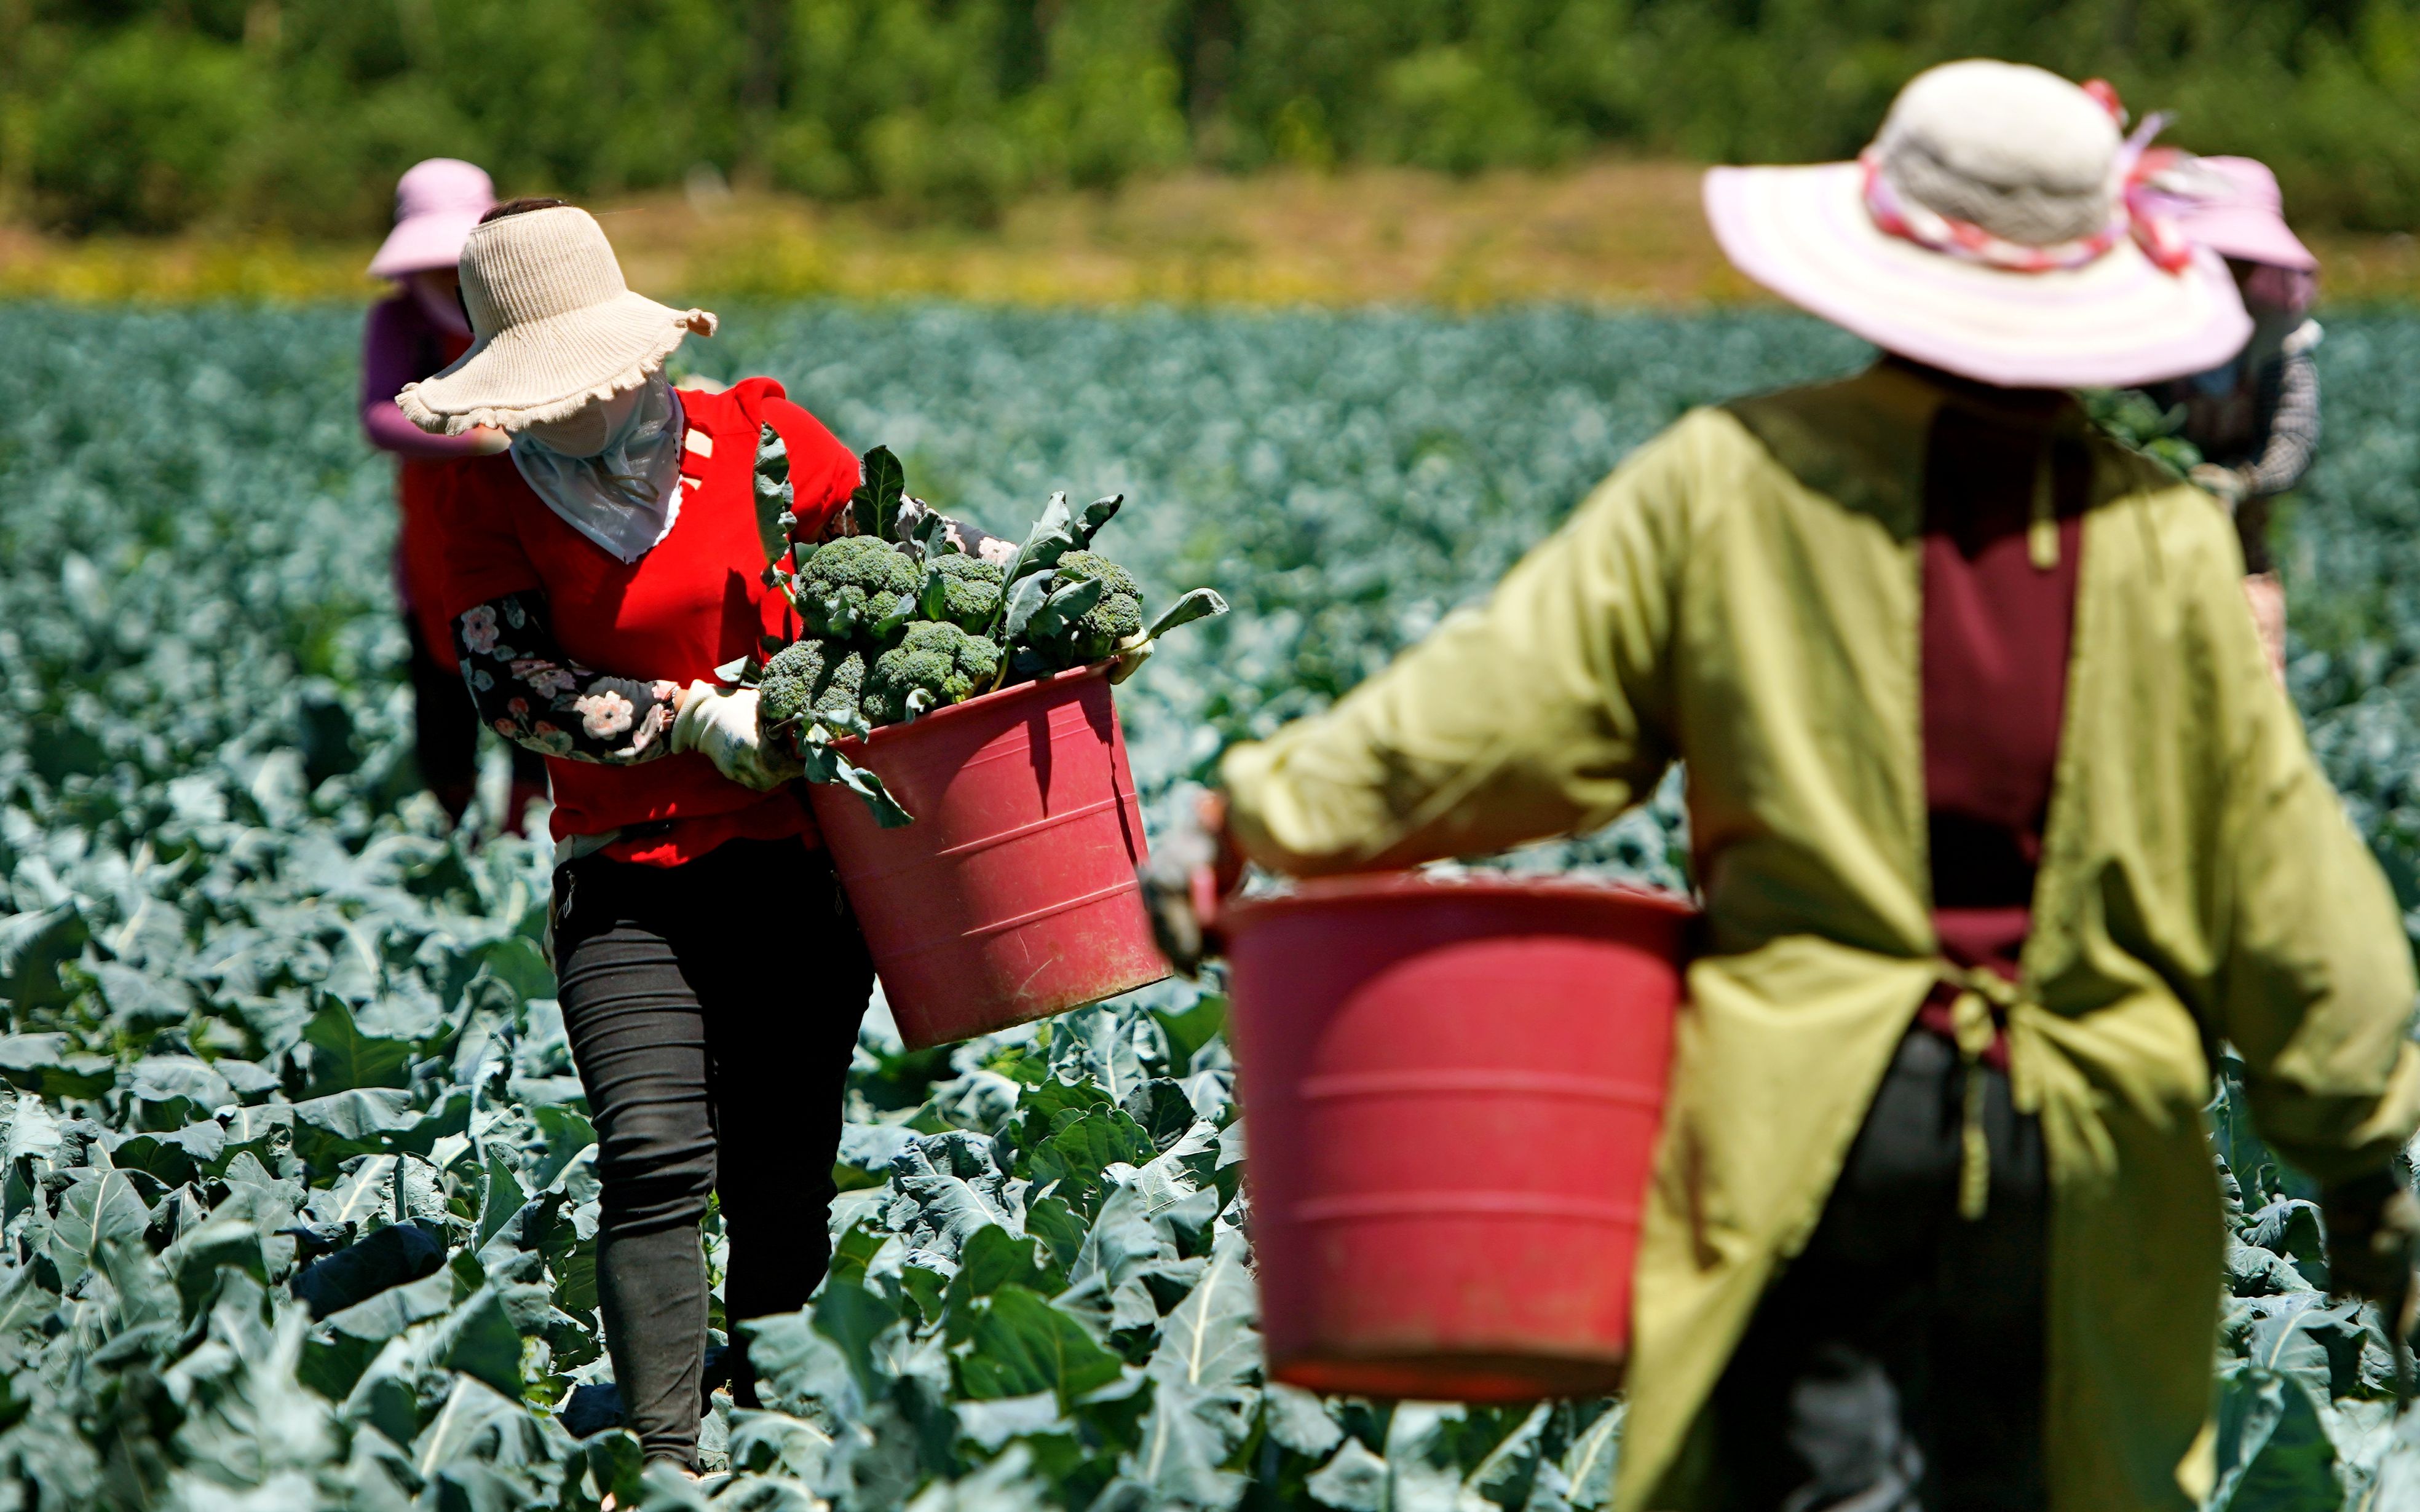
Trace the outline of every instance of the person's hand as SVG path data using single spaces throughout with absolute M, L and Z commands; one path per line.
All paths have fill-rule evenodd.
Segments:
M 1202 794 L 1188 823 L 1164 838 L 1137 872 L 1141 892 L 1158 948 L 1176 971 L 1189 979 L 1198 976 L 1203 960 L 1220 949 L 1213 922 L 1221 902 L 1240 885 L 1244 862 L 1228 826 L 1226 800 L 1221 794 Z
M 1154 645 L 1144 631 L 1139 631 L 1121 642 L 1108 674 L 1110 685 L 1122 684 L 1153 655 Z
M 2249 481 L 2242 472 L 2236 469 L 2205 462 L 2196 465 L 2190 470 L 2187 479 L 2219 499 L 2233 513 L 2250 494 Z
M 476 456 L 492 455 L 509 449 L 512 439 L 508 433 L 497 427 L 478 424 L 465 434 L 471 441 L 470 455 Z
M 759 737 L 756 689 L 747 688 L 727 692 L 703 681 L 693 682 L 684 693 L 672 729 L 670 748 L 675 753 L 696 750 L 705 753 L 723 777 L 753 791 L 766 792 L 803 774 L 803 765 L 797 759 L 765 746 Z
M 2406 1338 L 2415 1319 L 2413 1279 L 2415 1246 L 2420 1246 L 2420 1203 L 2394 1173 L 2382 1170 L 2322 1188 L 2320 1209 L 2328 1242 L 2330 1290 L 2378 1304 L 2392 1338 Z

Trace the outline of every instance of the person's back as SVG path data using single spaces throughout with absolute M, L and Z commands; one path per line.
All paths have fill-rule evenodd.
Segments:
M 1327 714 L 1230 752 L 1222 767 L 1232 841 L 1250 860 L 1297 875 L 1408 865 L 1601 825 L 1683 761 L 1707 948 L 1693 964 L 1639 1265 L 1620 1504 L 2164 1507 L 2196 1495 L 2221 1258 L 2217 1196 L 2200 1119 L 2216 1040 L 2241 1049 L 2265 1134 L 2356 1216 L 2384 1197 L 2371 1179 L 2420 1117 L 2420 1064 L 2402 1039 L 2413 982 L 2397 909 L 2310 757 L 2244 610 L 2229 522 L 2201 492 L 2091 430 L 2058 387 L 2140 382 L 2235 349 L 2247 325 L 2218 259 L 2129 234 L 2107 197 L 2118 136 L 2072 86 L 2032 70 L 1960 64 L 1911 84 L 1866 164 L 1715 173 L 1708 206 L 1728 252 L 1760 280 L 1903 355 L 1852 379 L 1697 411 L 1635 455 L 1501 584 Z

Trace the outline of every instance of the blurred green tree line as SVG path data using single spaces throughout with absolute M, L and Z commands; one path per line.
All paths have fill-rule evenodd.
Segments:
M 2420 0 L 0 0 L 0 213 L 71 232 L 241 224 L 311 237 L 362 235 L 384 222 L 395 173 L 427 154 L 463 155 L 491 167 L 505 192 L 611 193 L 678 181 L 708 168 L 734 182 L 881 202 L 911 214 L 980 218 L 1036 186 L 1094 186 L 1193 163 L 1226 170 L 1391 162 L 1454 171 L 1553 163 L 1605 148 L 1722 160 L 1812 160 L 1853 153 L 1910 72 L 1942 58 L 1991 54 L 2116 79 L 2136 109 L 2178 109 L 2175 141 L 2271 160 L 2301 217 L 2375 230 L 2420 222 Z

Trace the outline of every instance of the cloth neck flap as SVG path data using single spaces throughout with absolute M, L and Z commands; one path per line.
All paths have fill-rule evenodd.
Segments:
M 649 378 L 628 414 L 595 456 L 576 457 L 558 453 L 526 430 L 515 438 L 509 452 L 519 471 L 551 510 L 582 534 L 627 564 L 634 562 L 668 535 L 679 510 L 681 448 L 686 427 L 680 404 L 669 383 L 659 374 Z

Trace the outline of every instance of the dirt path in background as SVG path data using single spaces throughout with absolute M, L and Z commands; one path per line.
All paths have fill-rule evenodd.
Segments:
M 1133 185 L 1112 194 L 1056 193 L 1023 201 L 989 228 L 897 224 L 876 209 L 708 189 L 595 202 L 637 288 L 664 296 L 939 297 L 1017 303 L 1427 303 L 1460 309 L 1527 299 L 1665 304 L 1730 303 L 1761 297 L 1719 257 L 1698 208 L 1698 169 L 1675 163 L 1602 162 L 1561 173 L 1500 172 L 1460 180 L 1404 169 L 1232 178 L 1201 174 Z M 359 272 L 372 245 L 301 245 L 260 236 L 63 242 L 0 226 L 0 295 L 91 301 L 358 297 L 373 287 Z M 2420 299 L 2420 252 L 2411 237 L 2316 237 L 2335 302 Z

